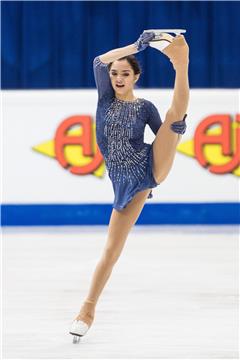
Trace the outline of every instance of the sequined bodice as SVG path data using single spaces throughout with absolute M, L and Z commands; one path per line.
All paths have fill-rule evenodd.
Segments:
M 133 101 L 124 101 L 116 98 L 110 81 L 106 65 L 102 63 L 97 56 L 94 61 L 94 74 L 99 96 L 96 117 L 96 128 L 97 142 L 105 161 L 110 177 L 113 182 L 126 182 L 130 183 L 134 181 L 139 183 L 143 180 L 146 173 L 147 155 L 150 145 L 143 142 L 144 130 L 147 123 L 156 134 L 161 124 L 161 120 L 158 112 L 154 105 L 148 100 L 139 98 Z
M 98 138 L 105 138 L 106 144 L 100 149 L 104 155 L 109 174 L 112 179 L 116 181 L 120 181 L 120 175 L 121 175 L 123 182 L 125 178 L 136 178 L 140 180 L 144 175 L 144 169 L 146 158 L 146 153 L 147 149 L 143 141 L 143 135 L 145 126 L 145 122 L 140 112 L 143 111 L 144 99 L 138 99 L 132 102 L 124 101 L 114 98 L 109 107 L 107 108 L 104 121 L 103 134 L 98 134 Z

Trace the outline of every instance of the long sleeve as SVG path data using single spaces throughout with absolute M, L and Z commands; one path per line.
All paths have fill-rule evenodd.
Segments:
M 153 103 L 149 102 L 148 111 L 148 117 L 147 124 L 148 124 L 155 135 L 162 124 L 162 122 L 160 116 L 160 115 L 157 109 Z
M 99 100 L 103 99 L 113 98 L 114 96 L 114 92 L 109 75 L 108 69 L 107 66 L 109 64 L 102 63 L 99 58 L 100 57 L 95 57 L 94 61 L 93 62 L 93 68 L 95 81 L 97 88 L 98 92 Z

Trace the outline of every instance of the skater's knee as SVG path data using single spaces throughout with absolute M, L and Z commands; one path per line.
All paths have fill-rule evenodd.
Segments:
M 154 176 L 155 180 L 158 184 L 162 183 L 167 177 L 168 173 L 168 171 L 161 171 L 161 172 Z
M 167 111 L 164 122 L 166 124 L 170 124 L 168 125 L 175 123 L 173 122 L 179 121 L 183 118 L 184 114 L 181 112 L 176 110 L 176 109 L 171 108 Z
M 167 175 L 163 176 L 160 176 L 156 178 L 156 181 L 158 185 L 160 184 L 166 179 Z

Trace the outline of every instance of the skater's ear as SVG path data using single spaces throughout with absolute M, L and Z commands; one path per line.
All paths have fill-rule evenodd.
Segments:
M 138 80 L 140 76 L 140 74 L 136 74 L 135 76 L 134 74 L 134 78 L 135 78 L 134 82 L 135 84 Z

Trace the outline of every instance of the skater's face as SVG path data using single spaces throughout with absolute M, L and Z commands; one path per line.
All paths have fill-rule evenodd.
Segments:
M 139 74 L 135 75 L 133 70 L 131 66 L 126 59 L 122 60 L 118 60 L 114 61 L 109 72 L 112 85 L 115 92 L 115 94 L 123 95 L 128 94 L 132 92 L 135 84 L 139 77 Z

